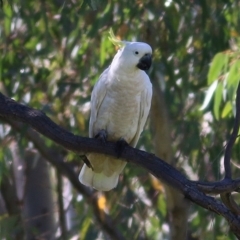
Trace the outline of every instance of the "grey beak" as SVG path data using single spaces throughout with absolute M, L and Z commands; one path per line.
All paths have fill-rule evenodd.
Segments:
M 152 58 L 151 54 L 145 54 L 139 61 L 139 63 L 137 65 L 138 68 L 142 70 L 146 70 L 145 71 L 149 69 L 151 66 L 152 62 Z

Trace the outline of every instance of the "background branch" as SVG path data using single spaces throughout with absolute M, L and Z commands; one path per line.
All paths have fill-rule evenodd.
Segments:
M 109 215 L 105 213 L 100 211 L 98 205 L 98 197 L 95 191 L 91 191 L 80 183 L 77 175 L 73 169 L 70 165 L 63 161 L 63 157 L 58 153 L 47 147 L 44 142 L 36 132 L 29 128 L 25 129 L 25 137 L 29 139 L 35 146 L 44 158 L 56 168 L 58 172 L 61 172 L 61 174 L 68 178 L 71 183 L 75 189 L 87 199 L 87 203 L 92 206 L 94 212 L 98 223 L 105 232 L 105 233 L 111 237 L 111 239 L 122 240 L 124 239 L 122 235 L 113 224 L 113 219 Z M 13 129 L 19 132 L 25 127 L 24 124 L 13 121 L 9 119 L 4 119 L 7 123 L 11 125 Z
M 238 85 L 236 96 L 236 115 L 234 123 L 233 130 L 229 139 L 227 145 L 225 152 L 224 158 L 225 178 L 224 180 L 227 181 L 230 179 L 232 179 L 231 162 L 232 150 L 235 142 L 238 136 L 239 127 L 240 123 L 240 82 Z M 239 207 L 234 200 L 232 195 L 229 191 L 228 193 L 221 193 L 220 195 L 223 202 L 231 211 L 238 215 L 240 215 L 240 209 Z
M 231 161 L 232 149 L 236 140 L 236 139 L 238 136 L 239 127 L 240 123 L 240 82 L 238 85 L 236 96 L 236 115 L 235 119 L 232 133 L 228 141 L 227 146 L 225 152 L 224 159 L 225 177 L 226 179 L 230 179 L 232 178 L 231 167 Z

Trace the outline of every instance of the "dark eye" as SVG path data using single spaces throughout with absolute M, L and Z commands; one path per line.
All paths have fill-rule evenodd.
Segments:
M 135 54 L 138 55 L 140 53 L 137 51 L 135 51 Z

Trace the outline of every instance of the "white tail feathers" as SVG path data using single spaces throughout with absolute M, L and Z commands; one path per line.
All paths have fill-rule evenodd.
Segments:
M 98 173 L 94 172 L 91 168 L 87 167 L 86 164 L 84 164 L 79 175 L 79 179 L 81 183 L 87 186 L 92 187 L 100 191 L 108 191 L 116 187 L 117 183 L 118 183 L 119 173 L 117 172 L 112 172 L 114 173 L 110 176 L 107 176 L 102 173 L 103 172 Z

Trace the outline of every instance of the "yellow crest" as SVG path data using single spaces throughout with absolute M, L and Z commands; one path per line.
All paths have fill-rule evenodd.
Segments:
M 124 47 L 126 44 L 126 42 L 125 41 L 121 41 L 118 39 L 117 38 L 114 34 L 112 28 L 110 28 L 109 33 L 109 37 L 108 37 L 111 42 L 116 46 L 120 48 Z

